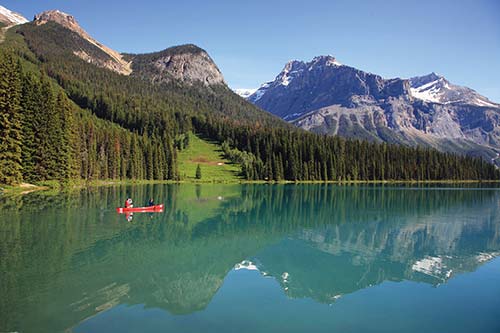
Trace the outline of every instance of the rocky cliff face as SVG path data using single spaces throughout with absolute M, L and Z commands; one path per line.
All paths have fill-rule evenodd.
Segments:
M 34 19 L 35 24 L 40 25 L 46 24 L 48 22 L 54 22 L 74 32 L 82 38 L 105 53 L 108 57 L 104 58 L 95 56 L 83 49 L 73 50 L 73 54 L 90 63 L 94 63 L 95 65 L 109 69 L 124 75 L 129 75 L 131 72 L 131 64 L 123 59 L 122 55 L 92 38 L 86 31 L 82 29 L 74 17 L 70 15 L 57 10 L 49 10 L 41 13 L 35 16 Z
M 406 79 L 384 79 L 380 76 L 340 64 L 336 59 L 330 56 L 315 57 L 311 62 L 292 61 L 286 64 L 283 70 L 273 81 L 266 83 L 247 99 L 254 104 L 291 122 L 304 129 L 325 134 L 402 144 L 430 146 L 441 150 L 482 156 L 490 160 L 496 160 L 500 145 L 500 105 L 493 103 L 470 88 L 453 85 L 444 78 L 434 73 L 425 76 Z
M 410 86 L 407 81 L 398 79 L 390 80 L 385 80 L 380 76 L 358 70 L 341 64 L 334 58 L 330 56 L 320 56 L 307 63 L 296 61 L 290 61 L 274 81 L 266 83 L 249 98 L 250 101 L 290 121 L 298 118 L 308 112 L 331 105 L 338 105 L 351 108 L 361 105 L 374 104 L 381 100 L 385 100 L 391 97 L 396 98 L 409 93 Z
M 26 18 L 21 15 L 6 8 L 0 5 L 0 23 L 1 23 L 6 26 L 10 26 L 27 23 L 28 21 Z
M 226 84 L 221 72 L 206 51 L 192 44 L 170 47 L 162 51 L 148 54 L 128 55 L 132 60 L 134 72 L 155 82 L 167 82 L 173 80 L 177 80 L 189 84 L 200 83 L 204 85 L 211 85 Z

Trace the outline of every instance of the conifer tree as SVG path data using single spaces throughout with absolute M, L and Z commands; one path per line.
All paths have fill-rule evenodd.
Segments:
M 0 183 L 9 184 L 15 184 L 22 181 L 21 149 L 22 141 L 21 126 L 22 126 L 20 102 L 21 92 L 20 64 L 16 62 L 13 56 L 9 54 L 1 54 L 0 57 Z
M 202 177 L 201 169 L 200 164 L 197 164 L 196 172 L 195 177 L 197 179 L 201 179 Z

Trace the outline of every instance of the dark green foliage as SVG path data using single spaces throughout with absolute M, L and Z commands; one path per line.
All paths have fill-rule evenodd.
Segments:
M 22 132 L 23 136 L 22 153 L 23 177 L 25 181 L 32 182 L 37 180 L 35 169 L 36 165 L 35 160 L 35 155 L 37 147 L 37 143 L 39 139 L 37 135 L 37 129 L 40 128 L 39 120 L 39 116 L 42 112 L 41 109 L 41 86 L 39 81 L 33 74 L 27 74 L 23 76 L 21 95 L 21 107 L 23 115 L 22 120 Z
M 20 182 L 22 178 L 21 169 L 21 159 L 22 155 L 21 151 L 22 139 L 21 133 L 22 123 L 20 102 L 21 98 L 21 88 L 20 65 L 13 55 L 0 53 L 0 183 L 9 184 L 15 184 Z
M 200 164 L 198 164 L 196 170 L 195 178 L 197 179 L 201 179 L 202 177 L 201 169 Z
M 52 83 L 48 77 L 31 73 L 22 73 L 20 66 L 13 62 L 13 56 L 4 56 L 2 60 L 1 71 L 7 63 L 6 75 L 1 76 L 4 83 L 0 91 L 1 101 L 5 101 L 2 112 L 3 145 L 8 148 L 1 150 L 1 182 L 9 184 L 21 182 L 21 162 L 23 167 L 22 178 L 27 181 L 58 180 L 63 182 L 71 179 L 80 178 L 87 180 L 100 179 L 165 179 L 176 176 L 174 153 L 168 138 L 156 136 L 146 137 L 128 131 L 107 121 L 99 119 L 87 111 L 82 110 L 69 100 L 64 92 Z
M 113 60 L 110 56 L 91 43 L 80 37 L 77 33 L 65 28 L 54 22 L 48 22 L 39 27 L 35 24 L 27 24 L 19 27 L 19 32 L 27 37 L 36 32 L 43 32 L 43 39 L 30 39 L 30 43 L 29 46 L 34 50 L 37 55 L 48 55 L 62 59 L 74 56 L 73 50 L 78 50 L 83 52 L 93 59 L 104 62 Z M 49 58 L 42 56 L 40 60 L 45 61 L 49 60 Z M 60 47 L 60 43 L 63 43 L 64 47 Z

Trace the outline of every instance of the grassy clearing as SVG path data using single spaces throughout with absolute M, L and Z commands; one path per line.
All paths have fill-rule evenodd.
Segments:
M 178 153 L 178 168 L 181 181 L 196 182 L 238 182 L 243 180 L 240 175 L 241 169 L 239 165 L 234 164 L 230 161 L 224 158 L 223 153 L 219 145 L 203 140 L 194 134 L 190 134 L 190 142 L 188 147 Z M 199 181 L 195 176 L 198 163 L 201 168 L 201 178 Z
M 7 195 L 21 195 L 26 194 L 37 191 L 50 189 L 50 187 L 49 186 L 41 185 L 35 185 L 26 183 L 22 183 L 18 185 L 1 185 L 0 188 L 0 194 Z

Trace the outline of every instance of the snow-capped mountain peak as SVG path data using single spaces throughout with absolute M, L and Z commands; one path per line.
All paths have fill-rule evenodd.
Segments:
M 457 85 L 452 84 L 443 77 L 433 72 L 427 75 L 415 77 L 409 79 L 410 85 L 410 92 L 413 97 L 427 102 L 443 104 L 453 104 L 458 103 L 486 107 L 500 107 L 472 89 Z
M 444 99 L 445 92 L 449 87 L 449 83 L 444 77 L 440 76 L 433 72 L 433 73 L 424 76 L 416 77 L 409 79 L 410 83 L 410 90 L 413 97 L 423 100 L 427 102 L 439 103 L 443 103 Z
M 257 91 L 257 89 L 255 88 L 236 88 L 238 89 L 234 89 L 234 92 L 240 96 L 246 99 L 247 98 Z
M 27 23 L 28 21 L 26 18 L 21 15 L 6 8 L 0 5 L 0 21 L 8 26 L 16 25 L 21 24 Z

